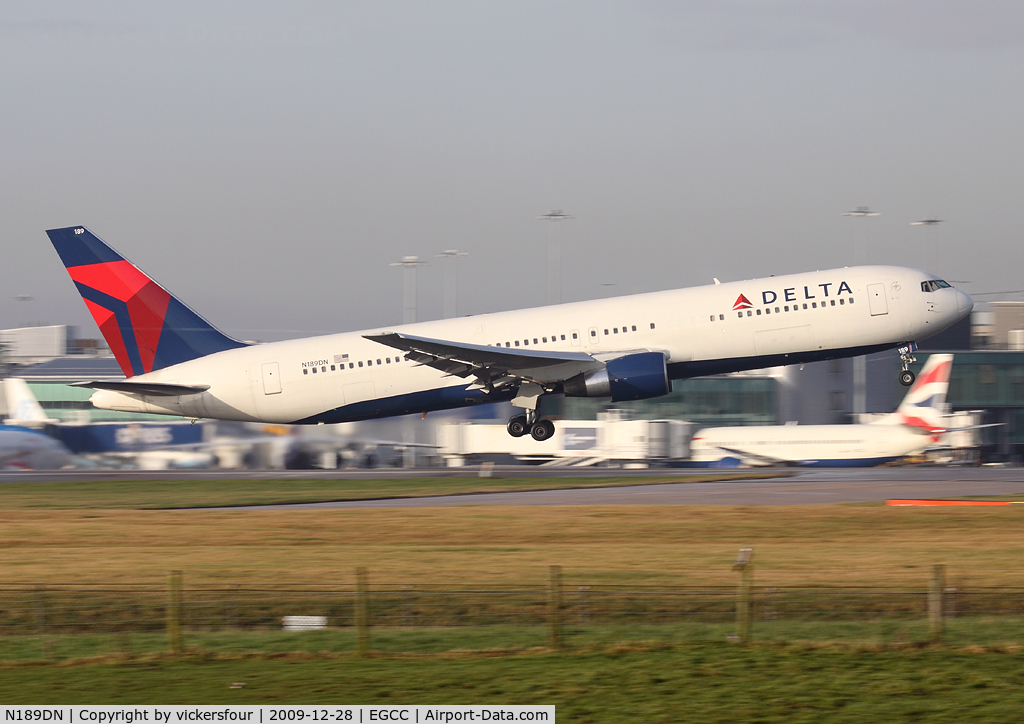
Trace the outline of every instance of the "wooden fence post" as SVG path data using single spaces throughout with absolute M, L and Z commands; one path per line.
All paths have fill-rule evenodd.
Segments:
M 737 591 L 736 614 L 736 639 L 739 643 L 748 644 L 750 640 L 753 590 L 753 547 L 743 547 L 739 552 L 732 568 L 740 574 Z
M 171 571 L 169 581 L 166 628 L 167 628 L 169 648 L 172 654 L 179 654 L 182 650 L 181 619 L 182 571 Z
M 945 569 L 945 565 L 934 565 L 928 595 L 928 604 L 930 639 L 933 644 L 941 643 L 944 631 L 944 613 Z
M 366 567 L 357 567 L 356 573 L 355 623 L 357 630 L 357 655 L 361 656 L 368 656 L 370 640 L 370 627 L 368 603 L 368 572 Z
M 553 565 L 550 568 L 549 601 L 549 607 L 550 647 L 555 650 L 563 649 L 562 624 L 562 573 L 561 566 Z

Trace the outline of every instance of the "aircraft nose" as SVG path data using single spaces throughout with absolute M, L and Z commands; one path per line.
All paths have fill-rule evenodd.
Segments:
M 956 301 L 957 305 L 958 319 L 962 319 L 972 312 L 974 305 L 974 300 L 967 294 L 957 289 L 956 292 Z

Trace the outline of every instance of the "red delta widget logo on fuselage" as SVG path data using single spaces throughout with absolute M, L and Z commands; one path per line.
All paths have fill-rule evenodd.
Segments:
M 839 297 L 843 292 L 852 295 L 852 289 L 846 281 L 841 281 L 837 284 L 833 282 L 811 285 L 804 285 L 801 290 L 796 287 L 784 288 L 781 293 L 774 290 L 765 290 L 761 292 L 762 304 L 769 305 L 780 301 L 789 303 L 805 300 L 813 300 Z M 734 303 L 732 309 L 736 310 L 751 309 L 753 305 L 745 295 L 740 294 Z M 835 288 L 834 293 L 831 288 Z

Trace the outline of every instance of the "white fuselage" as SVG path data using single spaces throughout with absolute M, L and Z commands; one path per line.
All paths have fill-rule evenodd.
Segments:
M 65 446 L 45 433 L 37 430 L 4 424 L 0 426 L 0 469 L 22 469 L 45 470 L 60 469 L 71 462 L 71 455 Z
M 469 388 L 471 381 L 405 360 L 402 353 L 362 336 L 389 331 L 454 342 L 529 350 L 585 352 L 601 361 L 628 352 L 648 350 L 666 353 L 671 377 L 677 378 L 846 356 L 928 337 L 967 315 L 974 302 L 953 287 L 925 293 L 920 284 L 934 276 L 903 267 L 876 266 L 839 269 L 498 313 L 250 346 L 216 353 L 133 378 L 138 381 L 210 386 L 206 392 L 177 397 L 140 395 L 101 390 L 90 398 L 100 408 L 206 418 L 285 423 L 337 422 L 447 408 L 508 399 Z
M 712 464 L 727 458 L 737 459 L 745 464 L 762 465 L 780 462 L 811 466 L 853 466 L 876 465 L 921 452 L 939 438 L 922 430 L 901 425 L 869 424 L 844 425 L 795 425 L 707 428 L 697 432 L 691 442 L 691 462 L 698 465 Z

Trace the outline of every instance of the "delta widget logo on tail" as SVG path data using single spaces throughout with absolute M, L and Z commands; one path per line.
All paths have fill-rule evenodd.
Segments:
M 84 227 L 78 226 L 46 231 L 49 237 L 124 374 L 128 378 L 212 353 L 245 346 L 218 331 L 153 280 Z

